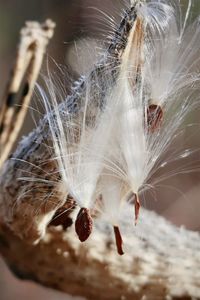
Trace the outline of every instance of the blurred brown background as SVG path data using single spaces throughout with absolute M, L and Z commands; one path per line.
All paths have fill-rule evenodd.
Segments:
M 91 49 L 90 56 L 96 60 L 94 52 L 92 56 L 92 48 L 98 47 L 109 31 L 109 26 L 104 15 L 98 11 L 98 9 L 112 17 L 117 21 L 120 17 L 121 9 L 123 6 L 123 0 L 34 0 L 30 1 L 20 0 L 0 0 L 0 100 L 3 97 L 3 93 L 16 52 L 16 46 L 18 42 L 19 32 L 26 20 L 33 20 L 42 21 L 49 17 L 57 23 L 54 37 L 48 48 L 48 53 L 58 64 L 67 65 L 70 63 L 77 73 L 82 71 L 81 65 L 74 55 L 72 49 L 74 45 L 73 41 L 82 38 L 90 37 Z M 157 211 L 178 226 L 184 226 L 192 230 L 200 231 L 200 171 L 191 173 L 174 176 L 162 182 L 156 189 L 155 193 L 146 193 L 143 199 L 143 204 L 146 208 Z M 27 299 L 31 300 L 42 299 L 56 300 L 67 299 L 66 295 L 52 291 L 39 287 L 32 283 L 23 283 L 14 278 L 7 269 L 2 261 L 0 272 L 0 300 Z M 194 126 L 183 133 L 172 147 L 180 146 L 184 148 L 200 149 L 199 126 Z M 200 14 L 200 0 L 193 0 L 193 18 Z M 188 122 L 193 123 L 199 123 L 200 117 L 200 112 L 198 111 L 189 116 Z M 25 134 L 30 131 L 33 125 L 31 115 L 29 114 L 26 121 L 26 131 L 24 128 L 22 134 Z M 196 165 L 200 160 L 200 152 L 197 152 L 189 158 L 189 163 Z M 174 170 L 182 164 L 178 162 L 173 165 Z M 187 0 L 182 1 L 183 8 L 187 4 Z M 84 46 L 82 50 L 84 53 Z M 187 146 L 185 142 L 187 139 Z

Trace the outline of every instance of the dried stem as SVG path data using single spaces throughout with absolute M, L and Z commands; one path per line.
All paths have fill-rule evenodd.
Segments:
M 8 157 L 24 121 L 33 91 L 33 89 L 39 73 L 48 42 L 52 38 L 55 25 L 51 20 L 47 20 L 42 24 L 35 22 L 26 22 L 25 26 L 21 31 L 21 36 L 15 63 L 12 71 L 10 80 L 8 84 L 2 108 L 0 112 L 0 147 L 1 151 L 0 162 L 0 168 L 3 163 Z M 19 103 L 16 103 L 17 99 Z

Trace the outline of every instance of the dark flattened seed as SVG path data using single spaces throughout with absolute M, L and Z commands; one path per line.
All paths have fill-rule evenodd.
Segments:
M 92 217 L 91 217 L 89 209 L 85 208 L 81 208 L 77 216 L 75 223 L 75 229 L 80 241 L 83 242 L 87 240 L 90 235 L 92 231 L 93 225 Z
M 70 215 L 73 211 L 75 209 L 76 205 L 74 200 L 68 196 L 68 198 L 65 204 L 57 210 L 48 226 L 48 227 L 53 226 L 57 226 L 62 225 L 63 229 L 65 230 L 73 224 L 72 217 L 71 219 Z
M 151 104 L 147 109 L 147 120 L 148 130 L 151 132 L 153 132 L 160 127 L 163 119 L 163 111 L 161 107 L 159 105 Z
M 141 204 L 140 206 L 140 201 L 137 195 L 135 195 L 135 225 L 137 225 L 137 223 L 139 216 L 140 208 Z
M 123 255 L 124 253 L 122 247 L 123 242 L 122 239 L 120 231 L 118 226 L 113 226 L 114 230 L 115 237 L 117 249 L 119 255 Z
M 54 219 L 49 223 L 48 227 L 52 226 L 56 226 L 54 227 L 61 225 L 62 225 L 64 230 L 65 230 L 73 224 L 73 222 L 71 218 L 67 216 L 66 215 L 63 211 L 63 214 L 61 211 L 60 215 L 54 217 Z

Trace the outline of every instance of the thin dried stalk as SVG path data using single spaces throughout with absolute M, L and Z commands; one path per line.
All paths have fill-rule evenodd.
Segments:
M 4 99 L 3 105 L 0 112 L 0 147 L 1 151 L 0 162 L 0 168 L 3 163 L 8 157 L 14 143 L 23 124 L 33 91 L 34 86 L 38 76 L 46 49 L 49 41 L 53 36 L 55 25 L 51 20 L 46 20 L 44 23 L 40 24 L 36 22 L 26 22 L 25 26 L 21 31 L 21 35 L 15 63 L 11 75 L 10 81 L 9 81 Z M 16 103 L 17 99 L 19 103 Z

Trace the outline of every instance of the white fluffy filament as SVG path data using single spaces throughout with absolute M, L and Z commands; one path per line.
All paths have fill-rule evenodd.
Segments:
M 179 1 L 155 0 L 146 2 L 138 0 L 134 8 L 136 16 L 128 35 L 124 50 L 118 53 L 117 59 L 113 57 L 113 61 L 120 60 L 120 65 L 109 64 L 99 80 L 98 76 L 85 76 L 85 86 L 84 95 L 79 102 L 79 107 L 76 113 L 68 112 L 67 105 L 60 108 L 54 88 L 50 88 L 51 105 L 45 94 L 41 91 L 45 104 L 55 152 L 63 187 L 75 200 L 80 207 L 90 209 L 94 207 L 97 198 L 102 202 L 100 210 L 115 229 L 119 224 L 119 217 L 120 209 L 131 193 L 135 197 L 136 207 L 139 211 L 139 201 L 138 194 L 158 168 L 162 166 L 161 156 L 168 148 L 186 114 L 198 104 L 198 93 L 200 89 L 200 73 L 199 66 L 200 48 L 199 44 L 200 36 L 199 20 L 195 21 L 193 25 L 187 26 L 191 4 L 190 0 L 185 18 L 181 17 Z M 111 73 L 110 68 L 116 68 L 117 74 L 113 84 L 106 72 Z M 98 88 L 103 82 L 106 87 L 102 106 L 102 95 Z M 50 79 L 48 86 L 52 87 Z M 49 112 L 53 106 L 53 113 Z

